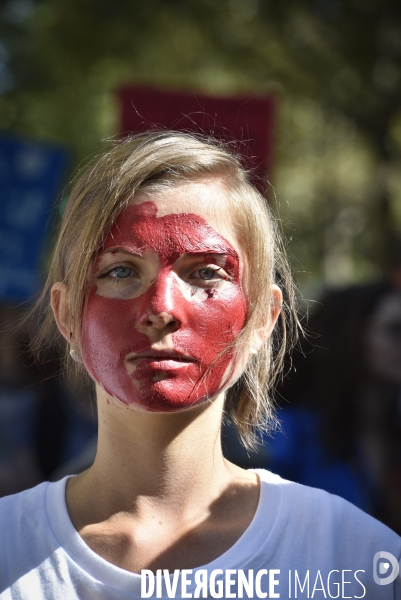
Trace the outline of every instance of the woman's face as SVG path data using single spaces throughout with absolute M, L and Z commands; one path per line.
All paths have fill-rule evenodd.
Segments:
M 178 185 L 153 195 L 138 193 L 131 204 L 119 216 L 94 262 L 90 276 L 90 292 L 83 320 L 81 356 L 88 371 L 110 396 L 142 410 L 168 412 L 187 408 L 216 395 L 238 376 L 238 359 L 232 343 L 244 326 L 247 313 L 247 301 L 241 284 L 243 263 L 231 220 L 222 207 L 226 206 L 225 193 L 217 178 Z

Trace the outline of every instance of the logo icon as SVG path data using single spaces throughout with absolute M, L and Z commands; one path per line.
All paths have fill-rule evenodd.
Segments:
M 400 567 L 398 562 L 395 556 L 388 552 L 384 551 L 380 551 L 374 555 L 373 564 L 373 577 L 376 584 L 381 585 L 387 585 L 393 582 L 398 576 L 400 571 Z M 391 567 L 391 571 L 389 572 L 390 567 Z M 384 578 L 383 575 L 387 575 Z

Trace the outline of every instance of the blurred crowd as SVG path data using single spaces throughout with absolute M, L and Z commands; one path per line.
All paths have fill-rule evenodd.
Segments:
M 4 303 L 0 307 L 0 331 L 1 335 L 0 354 L 0 496 L 18 492 L 45 480 L 53 479 L 77 468 L 75 463 L 96 440 L 97 433 L 95 404 L 89 386 L 71 375 L 64 373 L 60 356 L 56 349 L 38 366 L 29 351 L 29 338 L 28 325 L 15 326 L 23 320 L 24 314 L 21 309 Z
M 381 520 L 401 535 L 401 289 L 387 281 L 326 292 L 315 305 L 307 324 L 307 334 L 293 354 L 291 367 L 276 393 L 281 430 L 262 438 L 257 452 L 247 452 L 240 444 L 233 425 L 226 422 L 223 428 L 223 446 L 228 457 L 240 466 L 268 468 L 286 478 L 340 495 Z M 48 479 L 54 480 L 69 473 L 78 473 L 92 463 L 96 448 L 96 409 L 90 385 L 63 372 L 61 359 L 56 352 L 42 365 L 37 365 L 28 351 L 28 334 L 25 327 L 17 329 L 12 327 L 21 317 L 20 309 L 3 304 L 0 310 L 0 329 L 3 333 L 0 349 L 0 496 L 14 493 Z
M 303 484 L 320 488 L 343 497 L 382 521 L 401 534 L 401 289 L 387 281 L 326 292 L 314 306 L 307 323 L 307 335 L 293 354 L 291 368 L 276 393 L 281 430 L 271 437 L 264 437 L 257 453 L 246 454 L 241 448 L 231 426 L 226 424 L 227 453 L 239 464 L 246 466 L 264 466 L 286 478 Z

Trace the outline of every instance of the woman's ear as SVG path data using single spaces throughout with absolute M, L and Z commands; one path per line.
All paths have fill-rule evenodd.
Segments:
M 67 287 L 64 283 L 58 282 L 52 286 L 51 293 L 51 305 L 56 322 L 59 330 L 68 343 L 74 342 L 74 338 L 71 325 L 71 317 L 69 307 L 69 297 Z
M 270 337 L 282 308 L 282 294 L 281 289 L 273 283 L 271 291 L 272 296 L 271 301 L 270 317 L 266 325 L 260 328 L 254 333 L 251 346 L 251 353 L 256 354 L 266 339 Z
M 266 337 L 270 336 L 274 328 L 278 318 L 282 309 L 283 296 L 280 288 L 275 284 L 273 284 L 272 287 L 271 313 L 271 318 L 270 323 L 268 327 L 268 332 Z

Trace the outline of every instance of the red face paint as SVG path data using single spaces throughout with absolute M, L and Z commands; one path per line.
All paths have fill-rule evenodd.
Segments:
M 166 412 L 188 407 L 216 395 L 226 384 L 233 372 L 235 360 L 235 349 L 231 348 L 221 355 L 242 329 L 246 320 L 247 304 L 240 282 L 239 257 L 233 246 L 198 215 L 174 213 L 158 218 L 156 205 L 150 201 L 135 205 L 131 205 L 118 217 L 98 257 L 92 286 L 83 320 L 82 351 L 84 363 L 94 379 L 101 384 L 108 394 L 128 405 L 135 404 L 146 410 Z M 115 284 L 108 272 L 115 266 L 114 256 L 120 256 L 125 252 L 121 274 L 131 267 L 131 276 Z M 224 271 L 223 277 L 207 281 L 212 271 L 221 267 Z M 99 268 L 105 256 L 108 269 Z

